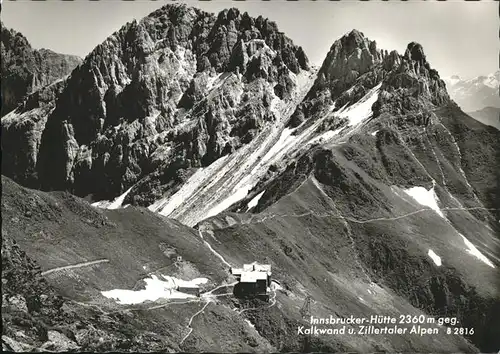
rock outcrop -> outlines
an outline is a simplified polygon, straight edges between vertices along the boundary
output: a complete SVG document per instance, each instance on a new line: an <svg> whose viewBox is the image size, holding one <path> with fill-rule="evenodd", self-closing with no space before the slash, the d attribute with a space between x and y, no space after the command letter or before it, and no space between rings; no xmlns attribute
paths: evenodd
<svg viewBox="0 0 500 354"><path fill-rule="evenodd" d="M39 149L42 137L48 117L52 112L55 106L56 99L65 86L64 78L42 88L27 96L23 102L13 111L2 117L2 149L9 153L3 154L2 165L2 169L13 178L23 184L29 186L38 186L38 181L37 164Z"/></svg>
<svg viewBox="0 0 500 354"><path fill-rule="evenodd" d="M17 107L27 96L40 88L66 76L77 66L81 63L81 58L71 55L59 54L47 49L43 49L37 50L33 49L28 41L21 33L7 29L1 22L1 55L2 59L1 68L1 95L2 99L1 116L3 116Z"/></svg>
<svg viewBox="0 0 500 354"><path fill-rule="evenodd" d="M374 113L376 115L386 112L397 115L413 112L425 112L428 114L433 109L450 103L450 99L444 81L440 79L438 72L434 69L432 69L426 59L422 46L417 43L413 42L408 45L404 56L398 58L393 53L385 63L389 67L394 69L390 71L381 87L382 93L375 108ZM399 63L398 67L394 68L397 63Z"/></svg>

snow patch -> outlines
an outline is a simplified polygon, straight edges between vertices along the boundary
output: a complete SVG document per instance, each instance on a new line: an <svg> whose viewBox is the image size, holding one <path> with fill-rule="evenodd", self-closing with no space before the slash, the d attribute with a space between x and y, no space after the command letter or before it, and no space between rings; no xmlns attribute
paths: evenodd
<svg viewBox="0 0 500 354"><path fill-rule="evenodd" d="M438 267L442 265L441 259L433 250L429 249L428 254L428 255L434 262Z"/></svg>
<svg viewBox="0 0 500 354"><path fill-rule="evenodd" d="M464 235L460 234L460 235L463 239L467 247L468 247L467 252L483 262L489 266L493 268L496 268L493 263L476 248Z"/></svg>
<svg viewBox="0 0 500 354"><path fill-rule="evenodd" d="M155 301L162 298L171 299L180 299L195 298L194 295L183 293L175 289L180 286L198 286L208 282L208 278L197 278L190 281L186 281L172 277L161 275L166 280L160 280L155 274L150 277L143 280L146 282L146 288L138 291L121 289L117 289L101 292L103 296L116 300L120 304L126 305L142 303L146 301Z"/></svg>
<svg viewBox="0 0 500 354"><path fill-rule="evenodd" d="M260 199L265 192L265 190L264 190L252 199L247 205L247 211L248 211L254 207L257 206Z"/></svg>
<svg viewBox="0 0 500 354"><path fill-rule="evenodd" d="M244 320L250 327L255 328L255 326L247 319Z"/></svg>
<svg viewBox="0 0 500 354"><path fill-rule="evenodd" d="M372 106L378 99L380 90L382 83L380 83L368 92L364 97L354 104L339 112L339 116L342 118L347 118L349 121L349 126L357 125L363 121L368 118L373 114L372 110Z"/></svg>
<svg viewBox="0 0 500 354"><path fill-rule="evenodd" d="M235 203L246 197L248 193L253 187L253 185L249 183L242 186L236 189L233 189L234 193L220 203L219 203L214 207L208 211L204 218L205 219L209 218L216 215L225 210Z"/></svg>
<svg viewBox="0 0 500 354"><path fill-rule="evenodd" d="M148 207L151 211L156 211L163 215L168 216L189 197L195 193L195 192L207 178L225 162L229 155L227 155L219 159L207 168L200 168L184 183L180 190L170 197L160 199Z"/></svg>
<svg viewBox="0 0 500 354"><path fill-rule="evenodd" d="M440 216L444 219L444 215L440 209L438 205L439 198L437 196L433 187L427 191L424 187L413 187L403 191L410 196L416 201L420 204L428 207L432 209Z"/></svg>
<svg viewBox="0 0 500 354"><path fill-rule="evenodd" d="M262 163L264 163L271 159L273 157L287 146L291 144L295 139L295 138L292 134L294 130L289 128L284 128L279 138L279 139L271 148L262 159Z"/></svg>
<svg viewBox="0 0 500 354"><path fill-rule="evenodd" d="M344 129L343 127L336 130L330 130L325 132L320 135L315 137L307 142L306 145L310 145L316 142L321 143L319 144L325 143L332 139L334 137L338 135L340 131Z"/></svg>
<svg viewBox="0 0 500 354"><path fill-rule="evenodd" d="M207 90L210 91L215 88L219 87L223 82L222 82L221 78L224 73L220 73L215 76L211 77L208 78L207 85Z"/></svg>
<svg viewBox="0 0 500 354"><path fill-rule="evenodd" d="M121 195L116 198L112 201L99 201L91 204L92 206L105 209L116 209L121 208L124 200L130 191L131 191L132 187L131 186L128 190Z"/></svg>

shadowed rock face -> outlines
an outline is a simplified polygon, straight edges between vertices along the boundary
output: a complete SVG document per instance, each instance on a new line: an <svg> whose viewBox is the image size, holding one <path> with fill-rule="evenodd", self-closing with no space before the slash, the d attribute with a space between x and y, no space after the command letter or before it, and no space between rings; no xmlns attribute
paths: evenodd
<svg viewBox="0 0 500 354"><path fill-rule="evenodd" d="M2 161L2 170L12 174L13 177L27 185L35 186L38 185L38 174L36 169L42 135L48 118L55 106L56 99L65 87L65 80L61 80L41 88L26 97L23 103L13 111L2 117L2 149L10 152L4 155Z"/></svg>
<svg viewBox="0 0 500 354"><path fill-rule="evenodd" d="M25 97L38 89L64 77L72 71L75 67L81 63L81 58L71 55L59 54L47 49L36 50L31 47L27 39L20 33L6 28L2 22L1 27L1 54L2 58L1 71L2 80L1 87L2 102L1 117L18 106L25 98Z"/></svg>

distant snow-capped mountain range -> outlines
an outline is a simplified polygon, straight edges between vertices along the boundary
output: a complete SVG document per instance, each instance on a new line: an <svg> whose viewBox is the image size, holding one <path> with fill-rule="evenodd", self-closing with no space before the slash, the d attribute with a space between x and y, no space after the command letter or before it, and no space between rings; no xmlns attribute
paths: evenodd
<svg viewBox="0 0 500 354"><path fill-rule="evenodd" d="M462 79L457 74L444 79L450 96L461 108L471 116L482 123L488 125L493 126L500 130L500 98L498 89L500 80L500 70L485 76L480 76L469 79Z"/></svg>
<svg viewBox="0 0 500 354"><path fill-rule="evenodd" d="M487 107L500 107L500 97L498 93L498 89L500 80L500 71L484 76L480 76L470 79L461 79L458 75L454 75L448 78L444 78L449 94L461 107L464 111L469 112L475 111Z"/></svg>

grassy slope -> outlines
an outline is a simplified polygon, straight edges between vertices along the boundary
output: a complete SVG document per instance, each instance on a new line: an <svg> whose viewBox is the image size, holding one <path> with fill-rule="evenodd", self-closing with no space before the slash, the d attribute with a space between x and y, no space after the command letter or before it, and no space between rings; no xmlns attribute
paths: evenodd
<svg viewBox="0 0 500 354"><path fill-rule="evenodd" d="M500 206L500 190L498 187L500 184L500 173L498 167L500 163L500 149L498 143L500 139L500 131L492 127L483 124L473 119L463 112L456 106L452 106L441 109L438 113L442 120L444 125L453 133L462 153L462 165L465 173L470 183L483 203L490 208L494 208ZM497 221L500 214L496 214Z"/></svg>
<svg viewBox="0 0 500 354"><path fill-rule="evenodd" d="M220 298L217 305L211 304L194 322L197 328L183 346L183 350L267 350L270 344L279 350L299 350L303 349L335 351L357 350L422 351L470 351L474 348L460 337L436 336L430 342L429 337L323 336L310 338L308 344L296 332L298 324L307 324L298 312L307 294L313 297L312 315L365 316L369 314L422 314L457 316L464 326L475 326L476 334L469 339L484 351L492 351L499 345L496 333L500 322L493 317L499 307L496 225L484 223L494 218L488 212L444 211L449 223L430 210L400 219L362 223L355 221L377 218L390 218L423 208L407 197L400 189L418 185L430 188L434 178L441 207L457 207L457 201L468 207L487 203L485 191L467 166L472 154L480 152L480 147L461 148L462 159L442 126L420 132L416 129L405 136L394 124L385 124L375 136L358 134L345 143L330 149L319 148L304 156L263 187L267 190L255 210L265 212L253 215L225 213L200 224L206 239L233 265L256 261L272 263L274 276L284 287L276 293L277 305L241 303L229 298ZM48 275L48 279L65 296L115 310L117 305L99 296L99 291L114 288L132 288L148 272L161 268L169 275L211 278L211 287L226 279L225 267L201 242L196 231L142 209L130 208L113 211L98 211L79 199L66 194L47 194L22 188L3 178L4 199L2 203L5 229L46 269L101 258L110 259L109 263ZM171 336L173 343L179 343L189 316L200 310L201 303L147 310L148 306L136 306L132 313L139 321L126 330L130 338L137 330L146 328L160 336ZM464 234L497 265L495 270L470 255L458 232ZM163 253L165 246L174 247L188 265L171 274L172 260ZM232 308L256 307L243 313L255 326L258 333L242 321ZM491 180L491 158L488 154L486 159L474 161ZM427 254L430 248L442 258L443 265L437 268ZM479 124L471 134L492 135ZM469 188L458 169L462 165L473 189ZM479 196L480 202L474 199L473 191Z"/></svg>
<svg viewBox="0 0 500 354"><path fill-rule="evenodd" d="M215 226L216 222L220 225L224 222L222 215L201 224L205 227L212 227L216 238L221 243L216 246L223 255L239 255L238 264L255 260L263 262L271 261L275 276L289 292L278 294L279 304L288 304L290 312L285 311L284 318L300 321L299 309L307 293L314 298L313 314L319 316L329 314L364 316L368 314L420 314L419 308L435 315L441 315L433 297L445 293L453 301L453 297L461 297L453 290L430 290L430 283L456 280L460 285L462 277L470 284L488 284L497 275L485 265L468 256L457 234L433 212L394 222L376 222L362 225L350 221L347 226L341 219L330 216L322 217L316 216L332 210L332 201L326 198L310 180L262 214L256 215L250 224L236 224L222 228ZM464 351L468 347L457 338L437 337L433 343L426 337L403 337L386 342L367 337L335 337L350 350L374 350L367 344L371 339L385 350L420 351ZM444 266L437 268L427 254L429 247L442 257ZM451 302L448 315L452 314L462 318L468 315L470 309L456 308ZM494 299L496 288L492 286L479 289L485 298ZM416 208L399 200L398 211L403 214ZM332 345L332 338L321 337L322 345ZM463 285L466 289L462 295L475 291L471 285ZM311 209L315 215L293 216L304 213ZM287 341L298 341L296 335L290 335ZM436 239L428 230L438 230ZM274 341L278 341L281 333L274 333ZM271 313L263 313L264 321ZM302 205L307 205L307 209L300 210ZM274 214L282 217L269 217ZM232 213L233 220L238 217ZM470 296L472 304L476 301ZM451 242L457 243L450 247ZM483 329L488 327L483 323Z"/></svg>
<svg viewBox="0 0 500 354"><path fill-rule="evenodd" d="M488 153L493 142L481 139L483 134L487 139L496 132L478 124L470 137L485 145L486 158L475 158L475 163L489 182L481 184L464 165L479 148L460 147L462 160L453 142L459 139L453 130L454 140L442 125L434 125L425 130L403 124L404 130L389 119L376 122L382 126L375 136L362 132L343 144L327 149L318 149L304 156L280 173L277 178L256 188L252 196L266 189L255 210L263 213L251 216L234 214L221 215L201 225L211 224L224 255L241 255L240 263L258 255L260 261L271 259L277 274L295 293L299 287L307 288L322 306L334 304L347 315L353 310L348 306L359 306L359 295L374 309L379 302L367 295L368 278L390 294L391 304L388 309L394 313L422 310L430 314L456 316L466 325L475 327L476 334L470 339L484 351L495 350L500 344L496 334L500 328L500 323L492 314L498 311L500 300L499 282L500 250L497 236L498 230L493 213L485 211L444 210L445 220L431 210L396 220L365 223L348 220L347 226L337 216L341 215L358 220L399 216L424 208L400 190L414 186L432 187L432 178L437 182L435 189L442 208L495 206L486 202L484 189L491 188L494 159ZM493 269L468 253L467 248L459 233L463 234L497 266ZM426 346L413 337L400 347L389 347L396 350L457 348L441 342L439 347ZM443 265L437 268L427 253L431 249L441 257ZM308 175L316 177L324 193L320 192ZM459 170L461 165L464 169L471 188ZM249 200L244 200L233 209L244 207ZM331 279L332 269L337 275L337 283ZM400 308L393 307L394 298L401 303ZM347 284L343 289L338 283ZM367 131L373 131L368 124Z"/></svg>
<svg viewBox="0 0 500 354"><path fill-rule="evenodd" d="M65 193L47 193L26 189L3 177L2 182L3 196L2 201L3 235L17 241L20 247L41 266L35 275L37 280L33 283L24 271L15 275L16 281L26 283L26 288L22 294L34 293L38 297L46 295L47 291L37 283L49 281L52 296L62 297L64 307L58 307L50 303L45 306L50 314L60 311L59 321L55 319L55 325L67 327L71 336L75 336L79 350L99 351L120 349L134 351L163 350L261 352L274 351L268 342L231 310L230 305L216 300L209 305L207 311L202 313L192 321L193 333L180 347L179 344L188 331L187 325L189 320L205 303L169 304L162 300L157 304L146 303L134 306L122 306L100 295L100 291L120 288L127 289L138 288L145 274L159 269L159 273L190 279L200 276L210 278L206 288L210 289L224 281L228 274L218 258L209 252L199 239L197 232L174 221L165 219L146 210L133 208L116 211L97 210L84 201ZM33 333L26 329L32 327L31 320L17 325L13 325L20 317L35 316L29 309L27 313L11 312L10 320L3 316L11 337L16 341L27 342L36 347L47 341L47 335L34 339ZM40 272L58 267L103 258L109 259L108 263L51 273L41 277ZM173 263L168 248L183 256L182 266L167 267ZM42 312L37 318L46 322L52 319ZM46 333L52 324L42 325ZM166 305L157 309L152 305ZM11 293L15 294L19 290L13 288ZM200 325L209 321L212 325ZM202 338L212 338L209 342Z"/></svg>

